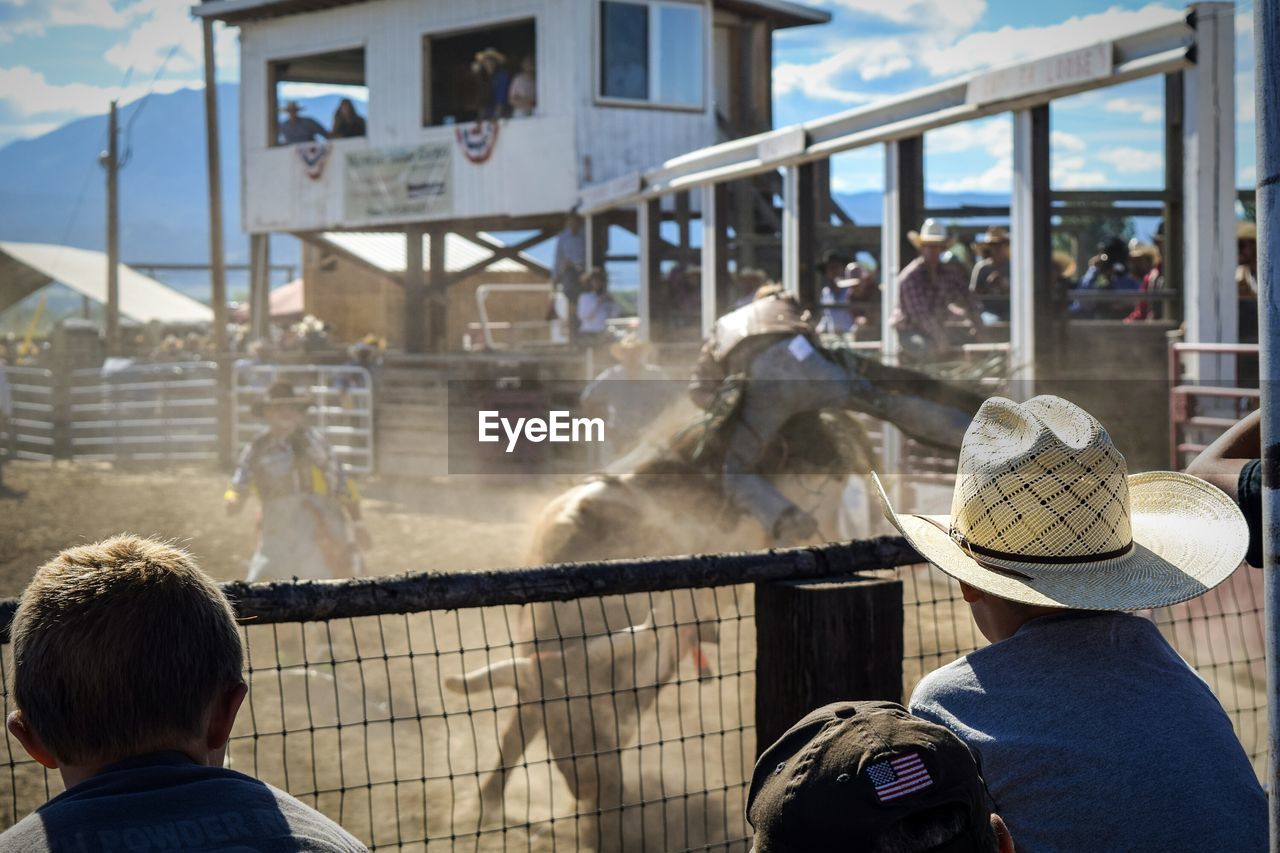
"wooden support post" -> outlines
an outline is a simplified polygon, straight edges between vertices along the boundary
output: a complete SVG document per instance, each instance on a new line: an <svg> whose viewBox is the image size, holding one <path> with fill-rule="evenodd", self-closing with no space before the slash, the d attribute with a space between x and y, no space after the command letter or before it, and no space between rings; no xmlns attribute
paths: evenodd
<svg viewBox="0 0 1280 853"><path fill-rule="evenodd" d="M900 257L903 261L902 267L917 254L907 235L910 230L919 228L925 216L924 169L924 140L921 136L898 140L897 145L898 152L896 160L898 190L896 199L900 227L899 244Z"/></svg>
<svg viewBox="0 0 1280 853"><path fill-rule="evenodd" d="M219 462L224 467L229 466L233 456L230 407L233 403L231 391L231 366L227 337L227 305L223 232L219 136L213 22L210 18L202 18L205 125L209 216L210 298L213 315L212 335L218 363L219 435Z"/></svg>
<svg viewBox="0 0 1280 853"><path fill-rule="evenodd" d="M1017 383L1016 399L1033 397L1038 364L1048 366L1054 362L1054 330L1063 307L1054 305L1051 271L1050 146L1049 106L1043 105L1014 113L1014 179L1011 209L1011 254L1010 331L1012 379Z"/></svg>
<svg viewBox="0 0 1280 853"><path fill-rule="evenodd" d="M1184 233L1184 102L1185 79L1182 71L1165 76L1165 199L1163 224L1162 269L1166 288L1174 292L1182 292L1185 280ZM1164 320L1181 320L1183 315L1182 304L1167 302L1152 304Z"/></svg>
<svg viewBox="0 0 1280 853"><path fill-rule="evenodd" d="M691 213L690 194L688 190L676 192L674 199L675 203L675 217L677 225L679 250L676 262L687 264L692 257L691 248L691 229L690 225Z"/></svg>
<svg viewBox="0 0 1280 853"><path fill-rule="evenodd" d="M650 199L637 204L637 230L639 238L639 283L638 304L639 336L644 340L651 340L653 329L652 324L653 290L660 280L660 261L661 255L659 229L661 212L659 199Z"/></svg>
<svg viewBox="0 0 1280 853"><path fill-rule="evenodd" d="M448 305L446 251L447 231L441 228L428 231L427 287L429 311L430 345L431 352L442 353L448 351Z"/></svg>
<svg viewBox="0 0 1280 853"><path fill-rule="evenodd" d="M270 261L269 256L269 234L250 234L250 339L255 340L266 340L269 336L270 311L269 292Z"/></svg>
<svg viewBox="0 0 1280 853"><path fill-rule="evenodd" d="M423 243L424 229L419 225L411 225L406 228L406 266L404 276L404 348L406 353L419 354L425 352L426 336L426 286L423 266Z"/></svg>
<svg viewBox="0 0 1280 853"><path fill-rule="evenodd" d="M784 581L755 585L757 756L809 711L832 701L874 699L901 701L904 646L903 631L903 590L901 580L863 577L846 580Z"/></svg>
<svg viewBox="0 0 1280 853"><path fill-rule="evenodd" d="M1238 338L1238 300L1234 276L1237 257L1236 236L1234 54L1235 10L1233 3L1210 2L1193 4L1190 13L1196 32L1196 64L1184 72L1183 153L1185 202L1183 212L1185 259L1184 303L1186 340L1191 343L1235 343ZM1231 382L1234 378L1234 362L1228 357L1204 355L1187 358L1188 377L1207 382Z"/></svg>
<svg viewBox="0 0 1280 853"><path fill-rule="evenodd" d="M114 99L110 103L108 121L108 149L99 157L106 172L106 249L107 259L106 282L105 338L106 351L109 356L120 354L119 291L119 216L118 177L119 165L117 103Z"/></svg>
<svg viewBox="0 0 1280 853"><path fill-rule="evenodd" d="M822 282L819 277L817 267L818 260L817 255L816 226L818 205L815 190L817 182L815 164L807 163L795 167L798 173L798 189L800 205L798 211L797 257L796 261L799 286L799 296L802 302L814 307L820 302Z"/></svg>

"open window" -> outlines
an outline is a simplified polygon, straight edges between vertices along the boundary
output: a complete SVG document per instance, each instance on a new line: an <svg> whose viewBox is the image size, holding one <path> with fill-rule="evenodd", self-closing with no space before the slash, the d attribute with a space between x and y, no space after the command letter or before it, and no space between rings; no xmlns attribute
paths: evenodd
<svg viewBox="0 0 1280 853"><path fill-rule="evenodd" d="M329 138L365 137L368 94L365 72L365 48L359 47L318 54L272 60L269 64L270 96L269 145L289 145Z"/></svg>
<svg viewBox="0 0 1280 853"><path fill-rule="evenodd" d="M463 123L486 118L523 117L537 113L536 22L532 19L458 32L423 36L424 95L423 126Z"/></svg>
<svg viewBox="0 0 1280 853"><path fill-rule="evenodd" d="M686 2L619 0L601 0L599 14L599 66L598 97L603 100L685 109L702 109L704 101L704 9Z"/></svg>

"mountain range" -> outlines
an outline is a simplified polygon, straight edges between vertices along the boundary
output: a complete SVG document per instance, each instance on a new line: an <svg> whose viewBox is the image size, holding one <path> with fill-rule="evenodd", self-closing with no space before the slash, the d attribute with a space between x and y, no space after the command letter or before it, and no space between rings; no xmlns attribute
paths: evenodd
<svg viewBox="0 0 1280 853"><path fill-rule="evenodd" d="M121 107L119 114L121 155L124 165L120 172L121 256L128 263L208 263L208 215L203 90L187 89L167 94L153 94ZM75 120L36 138L11 142L0 151L0 240L55 243L100 250L105 246L105 176L97 158L107 145L106 114ZM227 263L246 263L249 240L240 230L239 100L237 84L220 84L218 92ZM843 208L859 223L874 224L881 220L882 196L877 191L836 195ZM1008 196L979 193L929 193L930 206L1008 204ZM162 274L162 278L200 298L207 298L207 274ZM300 99L306 112L324 122L333 114L339 95ZM298 264L298 241L286 237L272 242L272 261ZM244 274L228 275L228 289L233 294L243 286Z"/></svg>

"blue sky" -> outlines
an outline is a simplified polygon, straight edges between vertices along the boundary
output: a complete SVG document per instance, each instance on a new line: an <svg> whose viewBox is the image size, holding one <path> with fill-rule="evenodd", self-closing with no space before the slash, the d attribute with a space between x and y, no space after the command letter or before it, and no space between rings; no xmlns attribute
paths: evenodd
<svg viewBox="0 0 1280 853"><path fill-rule="evenodd" d="M1024 0L812 0L833 14L832 24L780 32L775 45L775 120L780 125L825 115L976 70L1093 41L1176 18L1182 9L1171 4L1093 0L1030 2ZM73 118L102 112L112 96L128 102L149 90L168 91L200 84L200 27L188 16L188 0L0 0L0 143L41 134ZM1052 114L1054 185L1060 188L1158 186L1162 179L1162 84L1158 77L1055 102ZM926 178L931 189L1006 191L1010 184L1011 119L1005 116L934 131L926 137ZM1237 14L1236 67L1238 134L1238 182L1245 187L1254 183L1252 10L1247 2ZM833 163L833 180L838 191L872 190L881 187L881 154L874 149L840 155ZM235 30L219 31L217 50L220 80L238 79Z"/></svg>

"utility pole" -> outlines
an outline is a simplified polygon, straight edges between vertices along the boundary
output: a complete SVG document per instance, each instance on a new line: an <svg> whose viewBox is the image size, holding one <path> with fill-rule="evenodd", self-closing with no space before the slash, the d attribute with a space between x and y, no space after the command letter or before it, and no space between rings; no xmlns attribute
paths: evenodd
<svg viewBox="0 0 1280 853"><path fill-rule="evenodd" d="M1266 644L1267 693L1269 720L1267 787L1270 791L1270 851L1280 851L1280 722L1280 579L1276 576L1280 547L1280 488L1274 473L1280 464L1280 402L1275 398L1280 377L1280 360L1275 348L1280 331L1280 139L1280 51L1280 0L1255 0L1254 15L1257 166L1258 288L1262 424L1261 429L1263 501L1263 535Z"/></svg>
<svg viewBox="0 0 1280 853"><path fill-rule="evenodd" d="M107 150L99 155L100 162L106 171L107 185L106 238L107 260L106 349L107 355L116 355L119 351L119 284L118 280L119 252L118 146L117 100L110 102Z"/></svg>
<svg viewBox="0 0 1280 853"><path fill-rule="evenodd" d="M213 317L212 335L218 365L219 427L219 461L224 468L230 464L232 451L230 422L231 392L231 378L226 329L227 317L220 164L219 129L218 124L213 22L207 17L203 21L203 45L204 95L209 213L209 227L211 298Z"/></svg>

